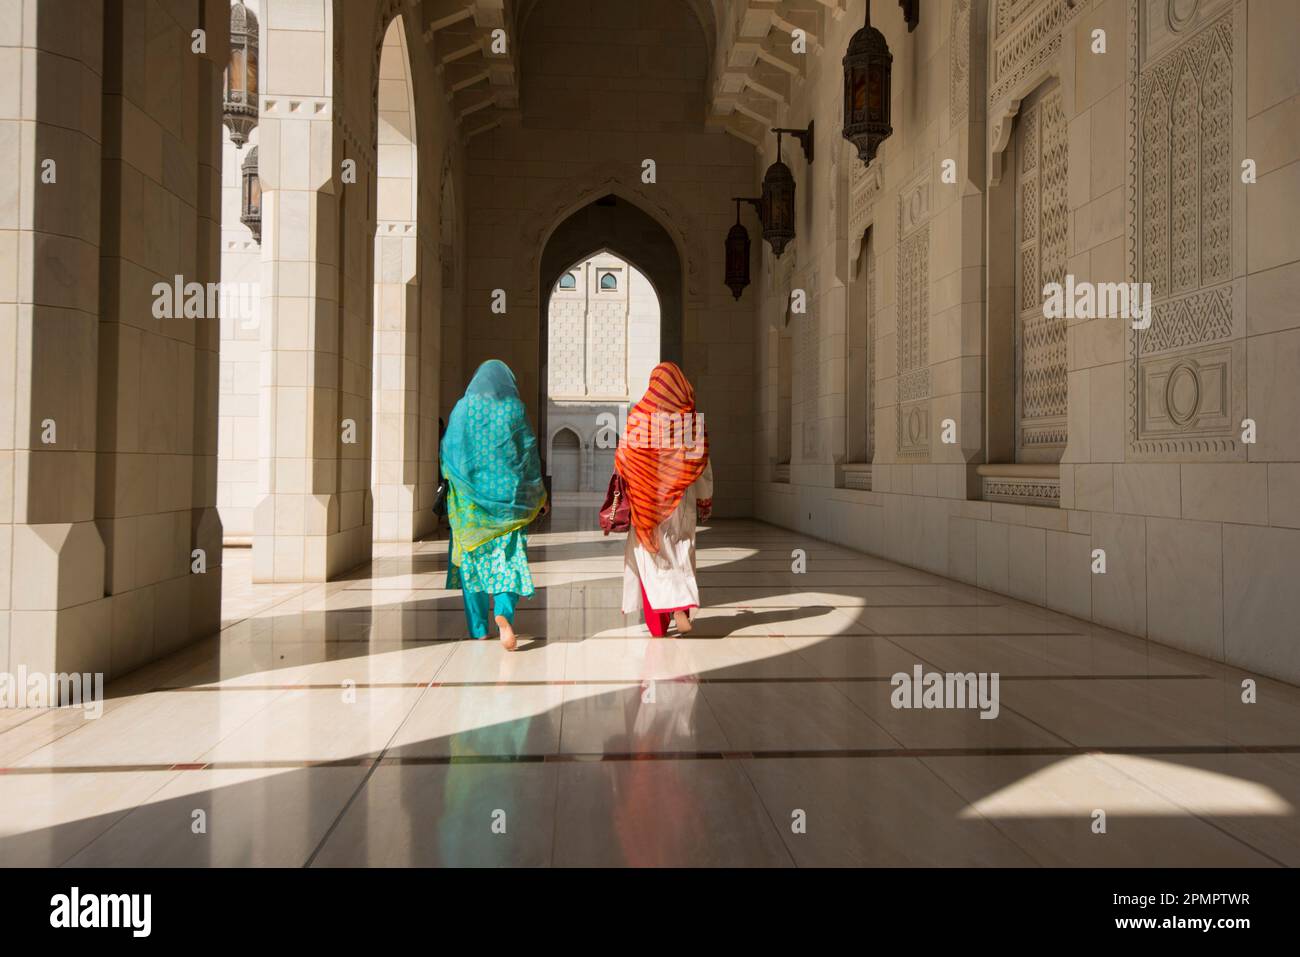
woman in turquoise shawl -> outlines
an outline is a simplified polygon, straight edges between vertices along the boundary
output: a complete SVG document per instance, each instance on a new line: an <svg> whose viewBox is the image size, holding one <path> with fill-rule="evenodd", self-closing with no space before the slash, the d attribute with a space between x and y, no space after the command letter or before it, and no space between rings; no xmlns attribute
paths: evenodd
<svg viewBox="0 0 1300 957"><path fill-rule="evenodd" d="M446 588L462 588L471 638L487 637L489 609L494 614L503 647L512 651L517 645L512 619L518 599L535 593L526 557L525 527L548 508L535 437L528 423L513 373L503 362L493 359L482 364L452 411L440 448L441 474L449 481L446 500L451 532L451 549Z"/></svg>

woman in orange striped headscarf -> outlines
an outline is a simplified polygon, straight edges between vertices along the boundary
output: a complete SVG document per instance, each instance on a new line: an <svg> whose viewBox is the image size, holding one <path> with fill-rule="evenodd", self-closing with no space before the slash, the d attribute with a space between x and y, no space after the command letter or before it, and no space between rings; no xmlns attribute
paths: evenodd
<svg viewBox="0 0 1300 957"><path fill-rule="evenodd" d="M697 520L704 521L711 510L713 480L703 416L696 410L694 390L676 363L664 362L653 369L645 396L629 411L627 426L616 453L615 468L625 483L631 514L631 527L625 551L623 612L632 613L640 601L651 635L666 635L671 617L681 635L691 630L690 609L699 607L699 594L695 574L695 535Z"/></svg>

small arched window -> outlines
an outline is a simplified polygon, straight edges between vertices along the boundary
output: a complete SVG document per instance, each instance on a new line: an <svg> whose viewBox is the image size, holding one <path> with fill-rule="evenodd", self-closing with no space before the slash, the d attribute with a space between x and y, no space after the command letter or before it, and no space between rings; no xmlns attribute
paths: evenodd
<svg viewBox="0 0 1300 957"><path fill-rule="evenodd" d="M577 284L575 275L572 273L566 273L559 279L558 288L562 290L575 290Z"/></svg>
<svg viewBox="0 0 1300 957"><path fill-rule="evenodd" d="M607 272L601 275L599 283L601 291L608 291L617 290L618 286L617 278L613 273Z"/></svg>

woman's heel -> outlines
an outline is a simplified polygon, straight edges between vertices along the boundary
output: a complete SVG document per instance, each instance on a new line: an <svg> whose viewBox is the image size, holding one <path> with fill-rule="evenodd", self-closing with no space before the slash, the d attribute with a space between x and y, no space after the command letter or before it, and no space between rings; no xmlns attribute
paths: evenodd
<svg viewBox="0 0 1300 957"><path fill-rule="evenodd" d="M673 614L673 619L677 626L678 634L684 634L689 633L693 627L687 612L683 611L675 611Z"/></svg>
<svg viewBox="0 0 1300 957"><path fill-rule="evenodd" d="M505 616L497 615L495 620L500 632L500 640L503 648L507 651L513 651L517 646L517 639L511 623Z"/></svg>

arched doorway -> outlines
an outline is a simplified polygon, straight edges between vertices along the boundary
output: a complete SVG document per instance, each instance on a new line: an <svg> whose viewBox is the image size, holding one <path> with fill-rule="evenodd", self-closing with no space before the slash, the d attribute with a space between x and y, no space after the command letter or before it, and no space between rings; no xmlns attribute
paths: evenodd
<svg viewBox="0 0 1300 957"><path fill-rule="evenodd" d="M543 392L544 418L551 432L568 429L583 437L584 455L576 488L553 487L553 491L603 492L612 471L614 450L629 405L645 393L651 371L660 359L661 309L654 283L635 265L606 249L590 254L562 271L547 293L542 307L547 318L547 365Z"/></svg>
<svg viewBox="0 0 1300 957"><path fill-rule="evenodd" d="M419 253L417 233L418 187L418 156L413 88L403 17L399 14L388 23L380 53L378 90L376 226L374 245L374 308L372 378L371 484L373 507L373 534L376 541L412 541L418 532L415 526L419 460L419 328L420 324Z"/></svg>
<svg viewBox="0 0 1300 957"><path fill-rule="evenodd" d="M581 466L581 445L579 437L572 429L562 427L552 438L549 458L551 466L552 486L553 492L564 493L578 492L580 486Z"/></svg>
<svg viewBox="0 0 1300 957"><path fill-rule="evenodd" d="M550 302L563 276L572 273L576 264L593 263L591 274L584 273L585 293L597 298L605 293L618 293L618 288L602 290L599 284L610 269L599 266L598 254L609 254L635 271L652 290L658 311L657 361L682 361L683 297L683 269L679 251L671 236L658 221L625 198L610 193L588 204L565 218L551 233L544 246L539 263L539 289L544 291L540 310L538 400L539 435L550 435L550 415L548 411L548 383L550 379ZM597 423L593 420L585 433L595 435ZM625 388L637 389L630 376ZM592 479L603 488L601 475ZM632 402L640 396L629 393Z"/></svg>

